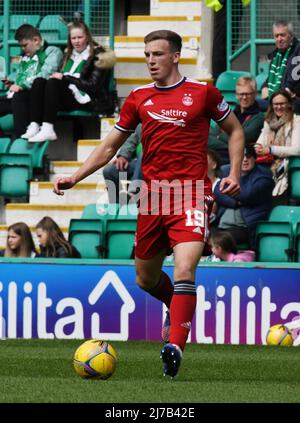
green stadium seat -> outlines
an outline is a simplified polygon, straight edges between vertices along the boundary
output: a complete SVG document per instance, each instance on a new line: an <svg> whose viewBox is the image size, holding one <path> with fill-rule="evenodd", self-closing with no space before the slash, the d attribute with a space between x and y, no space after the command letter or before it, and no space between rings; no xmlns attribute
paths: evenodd
<svg viewBox="0 0 300 423"><path fill-rule="evenodd" d="M117 217L118 221L119 219L123 219L136 220L137 218L138 213L138 209L136 203L131 203L133 204L124 205L120 207L119 212Z"/></svg>
<svg viewBox="0 0 300 423"><path fill-rule="evenodd" d="M240 76L250 76L252 75L248 72L242 71L233 71L229 70L224 72L220 74L216 82L216 88L218 88L223 95L225 100L231 105L233 105L237 103L237 101L235 93L236 83Z"/></svg>
<svg viewBox="0 0 300 423"><path fill-rule="evenodd" d="M3 131L3 132L7 133L11 133L12 132L14 127L13 116L12 114L10 114L0 117L0 126Z"/></svg>
<svg viewBox="0 0 300 423"><path fill-rule="evenodd" d="M102 257L102 252L98 249L101 248L102 236L100 232L94 231L72 231L69 236L69 243L77 249L81 256L81 258L90 259L97 259Z"/></svg>
<svg viewBox="0 0 300 423"><path fill-rule="evenodd" d="M268 220L272 222L286 222L291 223L294 232L295 232L298 222L300 222L300 206L288 206L283 205L279 206L275 206L271 212Z"/></svg>
<svg viewBox="0 0 300 423"><path fill-rule="evenodd" d="M104 256L104 249L102 245L103 242L102 225L101 221L97 220L87 219L71 219L69 227L69 241L80 253L82 258L96 259Z"/></svg>
<svg viewBox="0 0 300 423"><path fill-rule="evenodd" d="M102 222L98 219L71 219L69 227L69 241L80 253L82 258L99 258L104 256L103 238L102 227Z"/></svg>
<svg viewBox="0 0 300 423"><path fill-rule="evenodd" d="M9 35L11 39L14 39L14 36L16 31L21 25L25 24L29 24L35 27L37 27L41 17L40 15L32 14L28 15L24 14L16 14L10 16L10 30Z"/></svg>
<svg viewBox="0 0 300 423"><path fill-rule="evenodd" d="M10 138L2 137L4 138L0 138L0 153L6 153L8 152L11 141Z"/></svg>
<svg viewBox="0 0 300 423"><path fill-rule="evenodd" d="M107 220L112 220L117 218L119 208L119 204L108 203L106 204L90 204L85 207L82 214L81 219L86 219L84 220L91 219L101 221L102 227L102 233L105 234L106 230L106 224Z"/></svg>
<svg viewBox="0 0 300 423"><path fill-rule="evenodd" d="M23 197L28 197L29 193L29 183L32 178L32 161L30 156L25 154L14 154L6 153L4 154L0 154L0 195L6 198Z"/></svg>
<svg viewBox="0 0 300 423"><path fill-rule="evenodd" d="M296 227L295 233L294 236L294 242L295 260L296 262L300 262L300 223L298 223Z"/></svg>
<svg viewBox="0 0 300 423"><path fill-rule="evenodd" d="M106 228L106 249L107 253L106 257L110 259L132 259L134 250L134 243L136 228L136 220L120 219L115 220L108 220Z"/></svg>
<svg viewBox="0 0 300 423"><path fill-rule="evenodd" d="M34 168L42 168L44 165L45 156L50 142L46 141L41 143L30 143L26 140L21 138L17 138L19 139L14 140L9 149L9 153L22 154L29 154L32 158L32 164Z"/></svg>
<svg viewBox="0 0 300 423"><path fill-rule="evenodd" d="M288 222L284 222L267 221L257 223L256 232L257 256L257 261L264 262L286 262L293 261L293 230L292 225Z"/></svg>
<svg viewBox="0 0 300 423"><path fill-rule="evenodd" d="M300 202L300 186L299 182L300 178L300 156L294 156L296 157L291 157L289 160L289 166L288 170L289 178L290 200L297 201L295 202Z"/></svg>
<svg viewBox="0 0 300 423"><path fill-rule="evenodd" d="M39 29L43 38L48 41L66 40L67 42L68 36L68 29L66 24L62 22L61 17L58 15L50 15L43 17L39 25Z"/></svg>

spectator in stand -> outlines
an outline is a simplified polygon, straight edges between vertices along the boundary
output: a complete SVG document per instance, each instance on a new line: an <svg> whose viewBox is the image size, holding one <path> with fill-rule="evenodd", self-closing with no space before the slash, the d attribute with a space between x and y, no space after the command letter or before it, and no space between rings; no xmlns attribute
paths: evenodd
<svg viewBox="0 0 300 423"><path fill-rule="evenodd" d="M35 247L29 227L23 222L18 222L11 225L8 228L6 247L5 250L0 251L0 256L9 257L34 257L37 255Z"/></svg>
<svg viewBox="0 0 300 423"><path fill-rule="evenodd" d="M212 192L214 193L217 183L221 180L220 175L221 158L220 157L216 151L209 149L207 151L207 158L208 168L207 166L208 178L210 179L212 186ZM217 205L215 201L214 200L212 207L211 213L209 218L211 223L215 220L217 211Z"/></svg>
<svg viewBox="0 0 300 423"><path fill-rule="evenodd" d="M57 258L80 258L81 256L77 249L70 244L65 238L61 230L55 221L50 217L46 216L38 223L36 227L36 231L40 246L40 257Z"/></svg>
<svg viewBox="0 0 300 423"><path fill-rule="evenodd" d="M259 137L264 121L264 115L260 110L256 100L257 92L257 85L255 80L253 77L243 76L238 79L236 86L236 95L238 103L234 110L235 114L242 126L244 131L246 145L253 145ZM215 150L220 156L223 164L229 163L228 150L228 135L217 125L210 128L208 144L209 149Z"/></svg>
<svg viewBox="0 0 300 423"><path fill-rule="evenodd" d="M274 183L270 169L263 166L256 165L256 156L254 147L248 146L245 150L244 158L242 163L240 185L241 187L240 194L234 197L230 197L221 193L220 188L220 183L218 183L214 191L216 197L217 209L217 213L216 220L213 222L215 231L216 228L228 231L231 233L237 244L244 244L249 245L250 249L255 249L255 237L256 225L259 220L267 220L272 206L272 192ZM223 177L228 174L228 166L223 166Z"/></svg>
<svg viewBox="0 0 300 423"><path fill-rule="evenodd" d="M273 35L275 42L276 49L271 53L270 58L271 60L268 77L262 87L262 98L259 102L259 105L262 111L266 111L272 94L280 89L284 89L289 93L293 100L296 112L300 113L300 78L298 73L299 63L297 59L300 55L300 41L294 36L293 23L281 20L273 23Z"/></svg>
<svg viewBox="0 0 300 423"><path fill-rule="evenodd" d="M208 149L207 152L208 172L208 176L211 182L212 186L212 192L214 192L215 187L217 183L220 179L219 173L221 165L221 159L217 152L213 151L215 150Z"/></svg>
<svg viewBox="0 0 300 423"><path fill-rule="evenodd" d="M50 46L42 38L38 29L28 24L24 24L18 28L15 34L15 38L18 42L23 51L22 58L16 76L15 82L7 79L3 82L8 91L6 95L0 97L0 117L12 113L13 113L14 123L14 137L20 137L24 132L30 121L30 112L32 85L37 78L43 78L47 80L49 76L58 70L62 63L63 53L58 47Z"/></svg>
<svg viewBox="0 0 300 423"><path fill-rule="evenodd" d="M275 184L273 192L273 206L281 204L288 204L289 199L288 192L288 157L300 155L300 116L295 114L292 99L286 90L280 90L272 94L269 107L267 112L263 129L255 145L255 150L258 157L257 161L262 163L266 162L270 164Z"/></svg>
<svg viewBox="0 0 300 423"><path fill-rule="evenodd" d="M209 242L214 256L222 261L231 262L250 262L255 260L255 252L251 250L242 250L238 251L236 243L231 233L226 231L215 231L210 235ZM210 261L216 261L215 259Z"/></svg>
<svg viewBox="0 0 300 423"><path fill-rule="evenodd" d="M116 61L115 53L110 50L105 50L102 46L97 46L91 35L89 29L84 22L78 21L69 24L69 34L66 54L64 59L62 71L53 73L49 80L42 78L37 78L34 82L31 92L31 122L26 131L22 136L30 142L42 142L46 140L56 140L57 136L54 129L54 125L58 111L69 111L74 110L95 111L99 113L113 113L114 109L114 101L113 97L109 92L109 86L111 71Z"/></svg>
<svg viewBox="0 0 300 423"><path fill-rule="evenodd" d="M135 186L137 182L142 179L140 156L138 158L134 157L137 149L141 141L141 124L139 124L134 132L126 141L120 149L115 160L103 167L103 175L105 179L108 191L109 203L119 203L124 201L120 197L121 180L132 180L128 188L128 193L132 192L134 194L137 187ZM128 202L128 196L126 191L126 197L125 202Z"/></svg>

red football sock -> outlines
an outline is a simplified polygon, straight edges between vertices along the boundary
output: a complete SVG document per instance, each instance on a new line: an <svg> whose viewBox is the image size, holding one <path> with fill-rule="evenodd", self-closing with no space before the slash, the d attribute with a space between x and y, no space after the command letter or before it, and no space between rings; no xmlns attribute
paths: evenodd
<svg viewBox="0 0 300 423"><path fill-rule="evenodd" d="M174 289L173 285L169 277L166 273L162 271L161 274L160 280L156 286L152 288L147 290L148 293L157 299L161 301L169 308L171 303L172 298Z"/></svg>
<svg viewBox="0 0 300 423"><path fill-rule="evenodd" d="M181 349L183 351L186 344L195 310L196 306L196 291L195 282L188 280L182 280L174 282L174 294L172 298L170 309L170 319L171 323L170 334L170 343L178 345Z"/></svg>

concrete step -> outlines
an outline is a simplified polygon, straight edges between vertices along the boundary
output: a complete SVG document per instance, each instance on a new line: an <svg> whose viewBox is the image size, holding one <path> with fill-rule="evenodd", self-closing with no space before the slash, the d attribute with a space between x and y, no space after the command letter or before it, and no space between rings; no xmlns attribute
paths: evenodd
<svg viewBox="0 0 300 423"><path fill-rule="evenodd" d="M183 15L194 16L202 16L202 0L151 0L150 7L150 16L159 16L171 14L169 15L173 16L179 16Z"/></svg>
<svg viewBox="0 0 300 423"><path fill-rule="evenodd" d="M118 80L118 78L149 78L149 74L144 57L117 57L117 63L115 67L115 76ZM197 57L193 57L191 58L181 58L180 62L179 67L181 74L185 75L192 78L197 78L201 76L202 69L200 66L199 61ZM203 75L204 77L207 75Z"/></svg>
<svg viewBox="0 0 300 423"><path fill-rule="evenodd" d="M16 222L23 221L29 226L35 226L43 217L48 216L55 220L57 224L61 227L68 227L71 219L76 218L80 218L82 213L85 206L81 204L77 204L67 205L63 204L59 205L55 204L45 204L41 205L37 204L19 203L10 203L6 205L6 225L10 225Z"/></svg>
<svg viewBox="0 0 300 423"><path fill-rule="evenodd" d="M84 162L72 161L52 161L50 165L51 172L50 177L50 181L54 181L58 176L70 176L74 173L80 168L83 163ZM84 182L94 183L103 182L104 182L103 173L101 168L94 173L86 178L85 178Z"/></svg>
<svg viewBox="0 0 300 423"><path fill-rule="evenodd" d="M123 49L121 48L129 49L133 49L144 50L144 36L127 36L124 35L120 36L114 36L114 50ZM195 50L199 48L200 36L182 36L183 45L183 49L188 49Z"/></svg>
<svg viewBox="0 0 300 423"><path fill-rule="evenodd" d="M101 134L100 138L103 139L113 128L117 120L118 119L112 118L101 118Z"/></svg>
<svg viewBox="0 0 300 423"><path fill-rule="evenodd" d="M7 236L8 229L8 225L0 225L0 249L5 249ZM35 226L31 226L29 227L32 234L33 240L35 244L36 247L38 247L39 243L37 238ZM68 239L68 227L60 227L66 239Z"/></svg>
<svg viewBox="0 0 300 423"><path fill-rule="evenodd" d="M101 141L100 139L96 140L78 140L77 143L77 161L82 162L84 162L93 150L98 146Z"/></svg>
<svg viewBox="0 0 300 423"><path fill-rule="evenodd" d="M201 16L172 16L168 15L160 16L151 16L143 15L137 16L129 15L127 22L127 36L144 36L151 31L158 30L162 29L171 30L183 35L188 36L197 36L201 35Z"/></svg>
<svg viewBox="0 0 300 423"><path fill-rule="evenodd" d="M115 36L114 41L115 39L114 50L118 58L119 57L144 57L144 50L145 46L144 41L144 37L136 36ZM185 37L182 37L183 41L183 45L181 57L186 58L197 57L200 46L200 36L189 36Z"/></svg>
<svg viewBox="0 0 300 423"><path fill-rule="evenodd" d="M66 205L79 204L86 205L92 203L106 203L108 200L105 182L93 183L80 182L71 189L65 191L63 196L58 196L53 193L53 182L30 182L30 204L34 205L53 204L60 205L64 204Z"/></svg>

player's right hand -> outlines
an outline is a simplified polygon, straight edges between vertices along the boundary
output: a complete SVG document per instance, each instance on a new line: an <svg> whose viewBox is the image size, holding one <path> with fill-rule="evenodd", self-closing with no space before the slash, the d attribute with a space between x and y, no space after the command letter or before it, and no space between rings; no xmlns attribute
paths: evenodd
<svg viewBox="0 0 300 423"><path fill-rule="evenodd" d="M75 179L72 177L59 177L54 181L54 185L53 192L58 195L64 195L64 192L61 190L66 190L72 188L76 183Z"/></svg>

